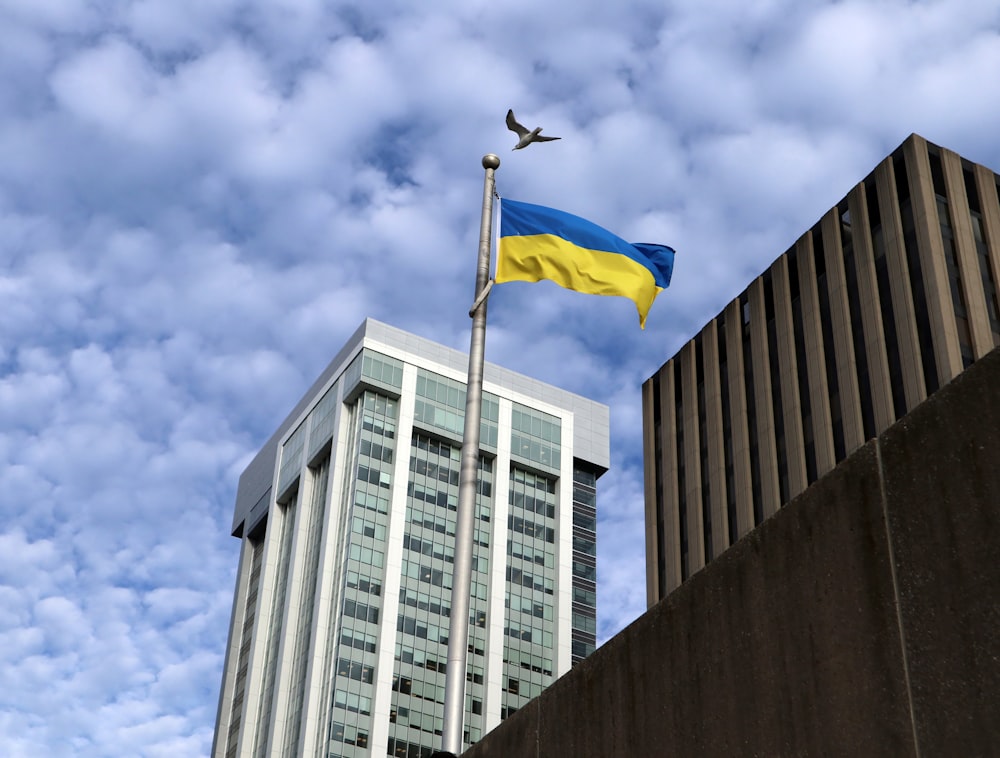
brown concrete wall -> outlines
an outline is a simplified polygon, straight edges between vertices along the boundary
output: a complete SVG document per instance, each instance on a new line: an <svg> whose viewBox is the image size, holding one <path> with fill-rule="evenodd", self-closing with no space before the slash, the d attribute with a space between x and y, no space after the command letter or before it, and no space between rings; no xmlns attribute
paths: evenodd
<svg viewBox="0 0 1000 758"><path fill-rule="evenodd" d="M629 756L975 756L1000 754L1000 350L994 350L876 439L866 445L680 587L466 753L467 758L530 757L616 758Z"/></svg>

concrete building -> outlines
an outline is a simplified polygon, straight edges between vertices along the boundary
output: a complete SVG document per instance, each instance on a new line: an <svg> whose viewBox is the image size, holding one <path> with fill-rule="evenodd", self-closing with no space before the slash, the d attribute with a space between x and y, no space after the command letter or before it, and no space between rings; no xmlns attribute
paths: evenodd
<svg viewBox="0 0 1000 758"><path fill-rule="evenodd" d="M913 134L643 384L647 579L647 598L652 605L844 459L1000 343L1000 176Z"/></svg>
<svg viewBox="0 0 1000 758"><path fill-rule="evenodd" d="M467 355L368 319L356 332L241 475L231 533L242 543L212 755L216 758L239 756L426 756L440 747L461 442L465 403ZM485 374L464 743L472 744L594 649L596 630L596 481L609 465L608 407L487 363Z"/></svg>

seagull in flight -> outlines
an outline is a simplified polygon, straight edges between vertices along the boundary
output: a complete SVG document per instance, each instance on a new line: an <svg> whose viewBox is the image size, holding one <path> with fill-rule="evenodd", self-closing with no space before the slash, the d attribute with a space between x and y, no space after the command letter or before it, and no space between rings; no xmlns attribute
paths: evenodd
<svg viewBox="0 0 1000 758"><path fill-rule="evenodd" d="M508 128L519 136L519 141L513 150L521 149L527 146L533 142L551 141L561 139L560 137L541 136L542 127L537 127L533 130L528 129L516 121L512 109L509 109L506 118L506 123Z"/></svg>

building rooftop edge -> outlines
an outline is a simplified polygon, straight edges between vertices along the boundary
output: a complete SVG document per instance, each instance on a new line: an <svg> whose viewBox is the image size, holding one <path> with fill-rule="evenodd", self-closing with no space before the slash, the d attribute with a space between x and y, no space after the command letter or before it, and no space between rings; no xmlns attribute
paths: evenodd
<svg viewBox="0 0 1000 758"><path fill-rule="evenodd" d="M428 361L466 372L469 354L367 316L305 392L245 468L239 477L232 531L237 534L244 520L258 500L268 491L261 487L265 469L270 477L279 442L301 417L323 387L346 368L349 360L368 343L386 345L415 354L429 353ZM548 404L563 407L577 413L588 412L604 421L605 428L609 428L610 409L607 405L487 361L484 367L484 381L528 395ZM605 470L610 466L610 435L606 435L599 445L574 445L574 456Z"/></svg>

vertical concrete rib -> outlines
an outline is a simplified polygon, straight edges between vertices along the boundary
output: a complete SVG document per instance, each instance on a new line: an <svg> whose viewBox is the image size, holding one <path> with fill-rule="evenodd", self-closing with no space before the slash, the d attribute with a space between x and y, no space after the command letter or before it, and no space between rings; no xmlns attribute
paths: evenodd
<svg viewBox="0 0 1000 758"><path fill-rule="evenodd" d="M705 565L702 512L701 505L702 481L702 473L700 469L699 426L697 395L697 372L695 343L692 339L682 349L679 356L681 368L682 383L684 436L685 498L687 527L688 571L689 576Z"/></svg>
<svg viewBox="0 0 1000 758"><path fill-rule="evenodd" d="M280 707L283 701L279 687L282 673L288 665L289 647L288 640L284 633L289 624L289 604L294 593L290 592L290 572L298 557L291 551L295 545L297 523L301 522L300 516L302 493L301 481L287 502L272 507L272 514L280 512L280 539L277 545L276 568L268 627L267 651L264 660L264 675L256 734L254 740L254 756L278 754L280 749L280 729L284 722Z"/></svg>
<svg viewBox="0 0 1000 758"><path fill-rule="evenodd" d="M337 610L342 599L343 539L350 510L350 498L345 496L353 473L353 413L343 405L343 385L337 387L337 409L333 429L330 471L319 552L312 647L302 710L303 716L300 745L302 756L318 755L327 743L330 711L331 687L339 623Z"/></svg>
<svg viewBox="0 0 1000 758"><path fill-rule="evenodd" d="M662 446L663 425L656 426L653 393L657 391L660 385L658 372L655 378L648 379L642 386L643 460L647 463L643 466L644 474L644 506L647 606L652 606L663 591L659 586L658 566L660 557L658 547L661 536L658 529L657 515L658 509L662 507L663 482L658 480L657 471L662 479L665 468L662 461L656 461L656 435L661 437L661 452ZM664 406L660 402L659 406L662 416Z"/></svg>
<svg viewBox="0 0 1000 758"><path fill-rule="evenodd" d="M991 280L999 298L1000 296L1000 203L998 199L997 179L993 172L980 165L976 165L974 169L977 189L979 195L983 222L983 233L988 252L988 258L991 269ZM1000 346L1000 335L995 335L994 344Z"/></svg>
<svg viewBox="0 0 1000 758"><path fill-rule="evenodd" d="M267 676L268 652L274 608L280 555L282 526L286 516L271 495L268 516L268 527L265 532L256 612L257 618L254 624L244 699L243 714L237 739L240 749L239 756L250 756L254 754L255 738L261 728L266 728L270 712L263 712L261 706Z"/></svg>
<svg viewBox="0 0 1000 758"><path fill-rule="evenodd" d="M786 463L788 472L789 500L804 490L808 484L806 470L802 424L802 410L798 385L798 371L795 347L788 260L787 255L782 255L771 268L775 311L778 360L780 378L772 377L772 381L780 380L783 412Z"/></svg>
<svg viewBox="0 0 1000 758"><path fill-rule="evenodd" d="M863 183L857 185L848 196L849 206L855 232L853 239L857 281L862 324L854 326L863 330L868 377L876 429L884 429L895 421L889 371L885 345L885 340L872 241L872 229L867 207L868 200L866 187ZM881 210L882 238L885 242L885 214ZM919 373L919 356L917 356L917 367Z"/></svg>
<svg viewBox="0 0 1000 758"><path fill-rule="evenodd" d="M710 503L710 510L712 522L712 553L716 556L728 547L724 525L727 517L723 426L718 341L717 317L708 323L702 333L705 392L705 430L707 445L708 472L706 478L709 483Z"/></svg>
<svg viewBox="0 0 1000 758"><path fill-rule="evenodd" d="M961 285L964 296L975 358L979 359L993 348L993 342L979 265L977 249L972 227L969 199L966 190L961 159L955 152L940 148L946 190L961 278Z"/></svg>
<svg viewBox="0 0 1000 758"><path fill-rule="evenodd" d="M765 519L781 507L775 439L775 428L770 366L768 350L763 277L759 277L753 281L748 289L750 312L750 328L757 425L757 446L761 479L762 510Z"/></svg>
<svg viewBox="0 0 1000 758"><path fill-rule="evenodd" d="M907 262L903 228L891 157L883 161L875 170L875 183L881 220L889 282L901 368L904 395L907 409L912 408L928 396L924 379L918 331L912 292L909 282L909 267ZM879 428L887 426L880 423Z"/></svg>
<svg viewBox="0 0 1000 758"><path fill-rule="evenodd" d="M677 357L666 363L660 372L662 409L664 417L662 427L663 432L662 443L663 467L664 478L663 485L663 511L661 515L663 527L663 536L662 543L665 553L663 559L665 570L665 586L659 587L659 599L681 584L681 543L679 529L679 519L678 452L676 442L677 419L674 399L675 389L673 364Z"/></svg>
<svg viewBox="0 0 1000 758"><path fill-rule="evenodd" d="M730 545L754 527L753 513L749 433L747 419L748 408L744 382L744 365L741 332L742 320L738 298L725 307L727 369L730 400L735 499L737 506L737 520L738 534L729 534Z"/></svg>
<svg viewBox="0 0 1000 758"><path fill-rule="evenodd" d="M217 712L216 726L210 755L214 758L223 758L227 750L228 734L232 718L233 701L236 695L235 685L239 663L239 653L243 640L242 634L233 634L243 626L246 610L246 602L251 560L253 549L246 534L242 537L236 585L223 669L223 675Z"/></svg>
<svg viewBox="0 0 1000 758"><path fill-rule="evenodd" d="M800 293L802 308L804 342L807 359L807 371L810 388L810 395L813 399L811 413L818 475L820 476L833 469L835 462L831 417L828 404L829 390L826 376L821 319L817 285L817 276L811 234L807 233L796 242L800 279Z"/></svg>
<svg viewBox="0 0 1000 758"><path fill-rule="evenodd" d="M939 386L945 384L963 370L959 339L938 217L926 141L917 135L912 135L903 145L922 272L938 373Z"/></svg>
<svg viewBox="0 0 1000 758"><path fill-rule="evenodd" d="M303 577L306 568L304 558L307 551L304 544L308 541L309 511L312 504L314 482L303 455L299 475L299 489L294 507L295 513L292 523L293 532L291 539L286 577L284 617L281 624L281 638L278 646L274 677L270 729L268 733L267 754L278 757L285 753L283 742L290 706L289 698L292 690L293 655L302 617L302 602L312 602L313 598L305 598L302 593ZM308 434L303 448L308 450Z"/></svg>

